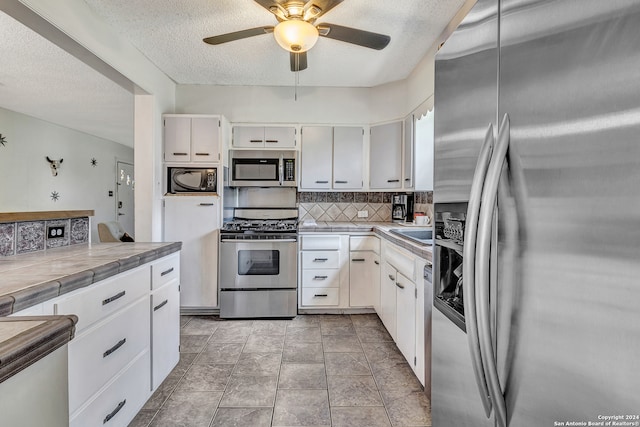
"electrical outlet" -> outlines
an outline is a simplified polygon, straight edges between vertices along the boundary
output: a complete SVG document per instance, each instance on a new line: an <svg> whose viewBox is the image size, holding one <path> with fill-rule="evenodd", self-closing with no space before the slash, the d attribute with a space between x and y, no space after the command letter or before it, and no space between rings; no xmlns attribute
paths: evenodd
<svg viewBox="0 0 640 427"><path fill-rule="evenodd" d="M367 218L368 216L368 211L366 210L362 210L364 211L358 211L357 213L357 217L360 218Z"/></svg>
<svg viewBox="0 0 640 427"><path fill-rule="evenodd" d="M47 239L61 238L64 237L64 232L65 226L50 226L48 227L47 228Z"/></svg>

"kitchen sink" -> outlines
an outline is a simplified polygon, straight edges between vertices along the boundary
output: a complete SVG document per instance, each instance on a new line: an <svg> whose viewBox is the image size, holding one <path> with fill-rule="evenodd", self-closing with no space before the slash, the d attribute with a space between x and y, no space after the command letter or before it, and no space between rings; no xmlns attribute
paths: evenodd
<svg viewBox="0 0 640 427"><path fill-rule="evenodd" d="M408 239L419 244L425 245L429 245L433 244L433 233L432 229L414 229L399 228L395 229L391 229L390 232L398 235Z"/></svg>

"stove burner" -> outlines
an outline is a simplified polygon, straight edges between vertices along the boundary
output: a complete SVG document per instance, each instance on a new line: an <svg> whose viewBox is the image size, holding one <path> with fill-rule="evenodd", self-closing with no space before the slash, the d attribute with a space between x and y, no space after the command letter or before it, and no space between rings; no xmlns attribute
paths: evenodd
<svg viewBox="0 0 640 427"><path fill-rule="evenodd" d="M289 233L297 231L297 219L277 220L251 220L235 219L228 222L223 225L222 231L229 232L245 233L246 232L285 232Z"/></svg>

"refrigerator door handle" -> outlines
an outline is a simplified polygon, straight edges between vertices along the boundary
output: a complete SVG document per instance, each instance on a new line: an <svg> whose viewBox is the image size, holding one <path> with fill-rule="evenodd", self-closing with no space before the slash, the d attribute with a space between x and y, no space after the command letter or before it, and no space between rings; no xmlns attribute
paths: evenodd
<svg viewBox="0 0 640 427"><path fill-rule="evenodd" d="M488 168L482 195L478 226L476 253L476 272L475 276L477 295L478 333L484 371L488 381L489 391L495 412L497 427L506 427L506 405L499 378L491 333L490 288L490 270L489 272L491 249L492 221L496 203L501 172L507 156L510 139L510 125L509 118L506 113L499 128L498 136L491 161Z"/></svg>
<svg viewBox="0 0 640 427"><path fill-rule="evenodd" d="M477 384L486 416L490 417L492 407L485 373L483 368L481 351L479 341L476 309L475 274L475 266L477 230L483 186L490 161L495 138L493 124L490 124L486 132L474 173L466 217L463 256L463 286L464 302L465 324L469 349L471 354L472 364Z"/></svg>

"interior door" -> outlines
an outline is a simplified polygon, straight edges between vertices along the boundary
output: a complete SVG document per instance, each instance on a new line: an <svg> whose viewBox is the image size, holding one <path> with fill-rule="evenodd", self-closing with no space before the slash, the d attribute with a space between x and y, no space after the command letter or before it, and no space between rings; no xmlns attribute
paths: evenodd
<svg viewBox="0 0 640 427"><path fill-rule="evenodd" d="M134 198L135 183L134 176L134 168L133 164L117 160L116 165L117 170L116 179L116 209L117 219L130 236L135 237Z"/></svg>

